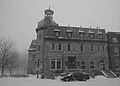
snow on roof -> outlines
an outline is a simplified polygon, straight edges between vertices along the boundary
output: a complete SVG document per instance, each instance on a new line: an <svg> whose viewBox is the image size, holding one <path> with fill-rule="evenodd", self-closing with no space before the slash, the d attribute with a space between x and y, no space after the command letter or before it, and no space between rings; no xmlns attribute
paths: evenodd
<svg viewBox="0 0 120 86"><path fill-rule="evenodd" d="M81 33L85 32L79 29L78 33L79 32L83 32Z"/></svg>
<svg viewBox="0 0 120 86"><path fill-rule="evenodd" d="M35 48L32 48L28 49L28 51L35 50L37 49Z"/></svg>
<svg viewBox="0 0 120 86"><path fill-rule="evenodd" d="M61 31L57 29L56 29L53 31Z"/></svg>
<svg viewBox="0 0 120 86"><path fill-rule="evenodd" d="M89 30L88 33L95 33L93 31Z"/></svg>

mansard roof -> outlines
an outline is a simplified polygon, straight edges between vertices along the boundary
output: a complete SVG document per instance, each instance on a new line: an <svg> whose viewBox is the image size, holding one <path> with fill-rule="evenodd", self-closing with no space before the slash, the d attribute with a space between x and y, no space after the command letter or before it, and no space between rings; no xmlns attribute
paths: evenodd
<svg viewBox="0 0 120 86"><path fill-rule="evenodd" d="M120 32L107 32L107 34L113 34L120 35Z"/></svg>
<svg viewBox="0 0 120 86"><path fill-rule="evenodd" d="M57 26L58 24L52 19L49 20L49 23L47 20L43 19L39 21L38 24L38 28L44 27L49 25L50 26Z"/></svg>
<svg viewBox="0 0 120 86"><path fill-rule="evenodd" d="M34 41L33 39L31 43L28 51L32 50L36 50L37 44L36 40L37 42L36 38Z"/></svg>
<svg viewBox="0 0 120 86"><path fill-rule="evenodd" d="M55 30L59 30L60 32L60 38L67 38L66 35L66 31L67 33L70 29L70 32L72 32L72 37L70 38L74 39L72 38L76 39L74 38L79 39L85 39L85 40L89 39L89 33L90 31L93 35L94 33L94 39L90 39L93 40L107 40L106 33L105 29L101 29L91 28L77 27L73 27L63 26L56 26L54 27L48 27L45 31L45 36L48 37L54 37L54 32ZM84 38L80 38L79 35L80 32L84 33L85 37ZM99 38L98 34L102 33L104 38L105 39L99 39Z"/></svg>

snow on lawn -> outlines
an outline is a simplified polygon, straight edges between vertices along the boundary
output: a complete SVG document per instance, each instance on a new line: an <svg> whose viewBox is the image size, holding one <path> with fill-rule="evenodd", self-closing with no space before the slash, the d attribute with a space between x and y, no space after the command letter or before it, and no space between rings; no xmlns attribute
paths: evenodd
<svg viewBox="0 0 120 86"><path fill-rule="evenodd" d="M44 79L37 79L36 76L31 76L27 78L0 78L0 86L120 86L120 78L106 78L102 76L99 76L94 79L92 79L85 81L79 81L65 82L61 81L60 78L54 79L56 80Z"/></svg>

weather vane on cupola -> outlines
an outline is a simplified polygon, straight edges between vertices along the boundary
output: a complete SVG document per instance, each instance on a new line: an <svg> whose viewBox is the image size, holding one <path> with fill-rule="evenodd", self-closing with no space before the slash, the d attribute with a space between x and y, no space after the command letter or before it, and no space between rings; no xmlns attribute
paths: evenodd
<svg viewBox="0 0 120 86"><path fill-rule="evenodd" d="M49 4L49 9L45 10L45 14L49 16L52 16L54 13L55 12L50 9L50 5Z"/></svg>

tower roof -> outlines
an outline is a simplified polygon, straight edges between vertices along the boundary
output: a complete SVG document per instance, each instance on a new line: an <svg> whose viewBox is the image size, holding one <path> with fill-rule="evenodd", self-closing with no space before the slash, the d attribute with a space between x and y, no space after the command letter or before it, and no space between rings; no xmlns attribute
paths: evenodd
<svg viewBox="0 0 120 86"><path fill-rule="evenodd" d="M50 9L50 5L48 10L47 8L44 12L46 13L45 14L49 15L53 15L54 13L55 12Z"/></svg>
<svg viewBox="0 0 120 86"><path fill-rule="evenodd" d="M38 22L38 28L39 28L47 26L58 26L58 25L53 19L54 10L53 12L50 8L50 5L49 8L44 11L45 15L44 19L43 19Z"/></svg>

